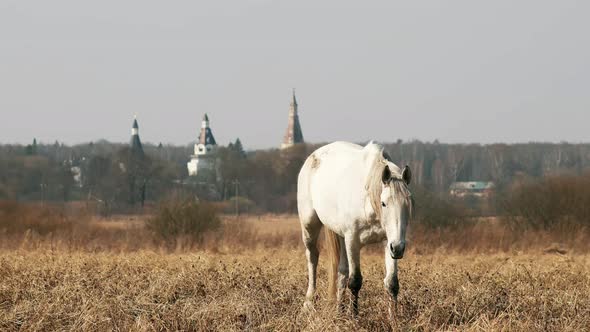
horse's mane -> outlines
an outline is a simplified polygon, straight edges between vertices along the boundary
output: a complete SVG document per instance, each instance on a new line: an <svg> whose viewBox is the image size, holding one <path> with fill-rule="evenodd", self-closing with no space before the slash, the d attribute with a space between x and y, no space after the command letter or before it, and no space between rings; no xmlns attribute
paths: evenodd
<svg viewBox="0 0 590 332"><path fill-rule="evenodd" d="M382 176L385 168L391 160L390 156L383 149L380 145L372 144L377 153L372 162L367 175L366 188L370 203L376 215L377 219L380 219L382 210L381 208ZM410 214L413 209L411 194L398 169L393 169L390 167L389 169L392 174L392 179L388 184L392 191L395 200L405 200L410 207Z"/></svg>

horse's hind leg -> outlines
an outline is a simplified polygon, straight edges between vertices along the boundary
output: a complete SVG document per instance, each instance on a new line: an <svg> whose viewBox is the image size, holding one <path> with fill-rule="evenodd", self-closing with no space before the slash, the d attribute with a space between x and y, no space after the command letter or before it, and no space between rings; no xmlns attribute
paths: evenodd
<svg viewBox="0 0 590 332"><path fill-rule="evenodd" d="M352 312L354 316L358 315L358 299L363 280L360 268L360 248L361 250L360 240L357 234L351 234L345 237L346 252L349 266L349 272L348 287L351 292Z"/></svg>
<svg viewBox="0 0 590 332"><path fill-rule="evenodd" d="M338 269L337 290L337 298L338 308L340 312L344 312L345 307L344 304L344 295L347 288L348 279L349 275L349 268L346 250L344 238L338 235L338 239L340 243L340 256Z"/></svg>
<svg viewBox="0 0 590 332"><path fill-rule="evenodd" d="M313 300L316 287L317 265L318 264L319 252L317 246L317 242L322 225L317 215L314 211L309 217L301 220L302 232L302 236L306 251L308 270L308 287L306 295L306 299L304 305L305 308L309 308L313 307Z"/></svg>

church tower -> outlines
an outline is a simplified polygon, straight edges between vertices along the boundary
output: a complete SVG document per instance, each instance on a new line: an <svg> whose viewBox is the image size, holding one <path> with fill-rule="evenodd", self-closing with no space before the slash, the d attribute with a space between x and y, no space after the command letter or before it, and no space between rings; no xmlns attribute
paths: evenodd
<svg viewBox="0 0 590 332"><path fill-rule="evenodd" d="M215 139L209 126L209 119L207 114L205 114L202 119L200 135L198 140L194 147L194 153L191 157L191 160L187 163L187 167L189 176L195 176L202 170L215 170L215 154L217 146Z"/></svg>
<svg viewBox="0 0 590 332"><path fill-rule="evenodd" d="M132 152L138 154L143 155L144 153L141 142L139 136L139 130L138 123L136 118L135 116L133 123L131 133L130 147Z"/></svg>
<svg viewBox="0 0 590 332"><path fill-rule="evenodd" d="M281 149L285 149L290 147L296 144L304 143L302 132L299 120L298 111L298 106L295 94L295 90L293 89L292 101L291 101L289 110L288 125L283 141L281 145Z"/></svg>

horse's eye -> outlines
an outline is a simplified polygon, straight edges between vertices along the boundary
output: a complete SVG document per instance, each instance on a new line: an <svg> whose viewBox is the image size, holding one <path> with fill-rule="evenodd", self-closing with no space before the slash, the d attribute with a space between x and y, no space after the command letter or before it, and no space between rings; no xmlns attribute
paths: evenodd
<svg viewBox="0 0 590 332"><path fill-rule="evenodd" d="M383 201L381 204L382 204L382 207L386 207L386 205Z"/></svg>

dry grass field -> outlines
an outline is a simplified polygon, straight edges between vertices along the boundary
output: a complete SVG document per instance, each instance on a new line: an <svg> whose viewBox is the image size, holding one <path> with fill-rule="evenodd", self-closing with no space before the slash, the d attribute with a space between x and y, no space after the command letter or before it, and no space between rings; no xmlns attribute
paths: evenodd
<svg viewBox="0 0 590 332"><path fill-rule="evenodd" d="M138 331L168 330L205 331L333 331L447 330L498 331L590 331L590 255L587 232L513 232L502 227L494 220L460 231L443 230L424 232L415 225L408 239L410 244L406 257L400 263L401 290L396 320L388 319L387 298L382 286L383 259L380 247L369 247L362 252L363 284L358 318L336 313L335 306L327 299L326 258L320 254L319 289L314 312L302 312L302 306L306 283L306 268L296 216L244 216L237 220L230 215L223 218L224 227L200 244L178 238L172 246L157 242L144 226L147 216L120 216L107 219L79 216L66 216L37 209L20 210L11 207L0 210L0 331L45 331L62 330L103 331L107 330ZM18 218L18 223L6 221Z"/></svg>
<svg viewBox="0 0 590 332"><path fill-rule="evenodd" d="M268 250L229 254L198 252L179 254L168 254L145 251L124 254L38 251L4 251L0 256L0 331L93 330L131 330L282 331L303 330L312 331L351 330L383 331L392 330L461 330L584 331L590 326L590 257L549 254L495 255L409 255L402 261L400 275L402 288L396 322L388 320L385 294L382 289L383 268L380 255L368 254L363 256L364 286L361 292L361 309L358 319L336 314L326 296L325 270L320 270L319 294L316 303L316 312L306 313L301 311L306 282L305 263L301 250Z"/></svg>

